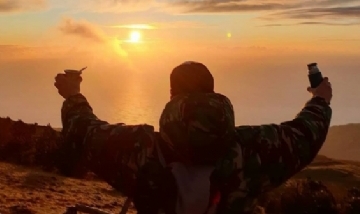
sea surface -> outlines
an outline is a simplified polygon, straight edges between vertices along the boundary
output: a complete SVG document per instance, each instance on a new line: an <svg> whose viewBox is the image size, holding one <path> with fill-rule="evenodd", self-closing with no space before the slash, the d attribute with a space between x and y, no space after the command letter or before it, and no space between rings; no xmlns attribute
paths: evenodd
<svg viewBox="0 0 360 214"><path fill-rule="evenodd" d="M278 66L269 71L257 69L251 71L214 69L212 72L215 79L215 91L229 97L235 109L237 125L254 125L270 123L278 123L293 119L311 96L306 90L308 85L307 72L303 67L290 71L285 67ZM169 71L148 72L140 71L133 72L88 70L83 75L82 92L88 99L98 117L111 123L119 123L134 124L145 123L153 125L158 129L158 120L165 105L169 100ZM54 127L61 127L60 111L63 98L58 95L56 90L53 86L55 71L45 71L41 69L34 69L34 73L15 68L10 72L0 71L0 117L8 116L15 120L20 119L28 123L49 124ZM327 72L322 72L330 77L333 86L334 96L332 103L333 113L332 125L335 125L360 122L360 89L358 85L360 78L360 71L355 71L339 74L338 70L330 67L322 67Z"/></svg>

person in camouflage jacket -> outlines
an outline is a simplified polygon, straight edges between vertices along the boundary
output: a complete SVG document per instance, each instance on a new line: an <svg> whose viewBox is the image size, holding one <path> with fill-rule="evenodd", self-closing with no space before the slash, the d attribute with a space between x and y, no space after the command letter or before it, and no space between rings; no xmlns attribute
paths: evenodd
<svg viewBox="0 0 360 214"><path fill-rule="evenodd" d="M226 214L251 213L259 194L276 188L305 167L314 159L326 139L331 119L332 111L329 105L332 97L332 89L327 77L317 89L307 88L313 96L294 119L283 123L254 126L235 126L234 112L230 100L225 96L214 92L214 80L210 72L203 64L195 62L187 62L175 67L170 76L171 98L164 108L159 122L160 128L159 132L155 132L153 126L145 124L138 125L110 124L99 119L94 113L85 96L80 93L81 76L71 77L65 74L57 74L55 85L60 95L65 98L61 112L63 128L62 132L65 142L61 149L63 159L59 167L64 174L73 176L91 170L117 190L134 199L134 203L139 213L175 213L176 199L176 187L174 179L168 169L170 163L180 162L188 166L213 166L214 170L209 178L211 184L208 211L214 208L216 213Z"/></svg>

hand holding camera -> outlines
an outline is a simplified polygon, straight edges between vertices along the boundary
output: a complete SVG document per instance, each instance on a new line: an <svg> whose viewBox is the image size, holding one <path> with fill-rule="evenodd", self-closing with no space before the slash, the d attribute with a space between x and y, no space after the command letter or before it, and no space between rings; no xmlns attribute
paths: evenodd
<svg viewBox="0 0 360 214"><path fill-rule="evenodd" d="M327 103L330 104L332 97L332 88L328 78L327 77L323 78L320 71L317 66L317 63L310 63L312 64L308 64L309 75L308 75L311 87L310 85L307 90L315 97L319 97L324 98Z"/></svg>

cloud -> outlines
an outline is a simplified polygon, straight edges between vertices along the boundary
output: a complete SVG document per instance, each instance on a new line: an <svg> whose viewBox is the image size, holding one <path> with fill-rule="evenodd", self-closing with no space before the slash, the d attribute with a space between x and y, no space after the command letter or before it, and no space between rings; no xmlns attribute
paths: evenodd
<svg viewBox="0 0 360 214"><path fill-rule="evenodd" d="M59 31L64 35L75 36L85 41L78 41L74 47L82 47L85 45L88 51L93 53L97 53L102 52L103 56L114 55L122 56L126 56L129 54L123 48L123 41L113 35L107 34L97 25L84 20L80 21L69 18L64 18L58 26ZM87 41L91 41L94 43L90 44Z"/></svg>
<svg viewBox="0 0 360 214"><path fill-rule="evenodd" d="M63 34L67 35L71 35L80 37L94 41L94 42L103 43L106 41L106 37L104 33L101 29L90 23L85 21L74 21L74 20L70 18L66 18L65 20L64 18L60 24L59 29Z"/></svg>
<svg viewBox="0 0 360 214"><path fill-rule="evenodd" d="M127 13L131 12L144 11L152 7L157 4L157 0L78 0L76 1L72 0L68 0L67 2L67 6L71 8L76 8L82 11L102 13L109 13L107 12L116 13Z"/></svg>
<svg viewBox="0 0 360 214"><path fill-rule="evenodd" d="M149 30L156 29L158 28L153 25L145 24L130 24L126 25L120 25L108 26L108 27L113 28L117 28L134 29L138 29Z"/></svg>
<svg viewBox="0 0 360 214"><path fill-rule="evenodd" d="M279 18L300 19L312 19L333 18L348 18L346 19L352 18L359 19L360 17L360 5L354 5L356 6L339 7L317 8L308 8L292 10L279 12L271 15Z"/></svg>
<svg viewBox="0 0 360 214"><path fill-rule="evenodd" d="M313 21L309 21L305 22L301 22L294 24L297 25L320 25L337 26L346 26L359 25L360 23L341 23L329 22Z"/></svg>
<svg viewBox="0 0 360 214"><path fill-rule="evenodd" d="M81 10L85 11L98 12L102 13L104 12L123 13L141 11L145 11L151 9L154 11L158 11L174 13L211 13L234 12L245 12L256 11L273 10L290 8L294 7L293 3L303 2L299 0L79 0L77 1L68 1L68 5L73 8L75 7Z"/></svg>
<svg viewBox="0 0 360 214"><path fill-rule="evenodd" d="M312 19L331 19L335 18L352 19L360 19L360 0L281 0L217 0L219 1L211 0L193 1L179 0L174 3L173 7L178 9L183 13L189 14L194 13L233 13L256 12L261 12L264 14L262 19L270 21L274 20L293 19L311 20ZM309 24L340 25L356 25L356 23L343 23L317 22L304 22L302 23L297 23L302 25Z"/></svg>
<svg viewBox="0 0 360 214"><path fill-rule="evenodd" d="M172 5L175 7L177 7L184 13L226 13L245 12L268 11L289 9L292 8L296 8L298 3L293 1L284 2L280 1L266 1L244 0L223 0L219 1L209 0L208 1L204 0L205 1L179 1Z"/></svg>
<svg viewBox="0 0 360 214"><path fill-rule="evenodd" d="M46 6L46 0L0 0L0 13L7 13L18 12L31 11L35 11L40 9L44 9Z"/></svg>
<svg viewBox="0 0 360 214"><path fill-rule="evenodd" d="M358 3L358 0L322 0L318 1L313 1L309 2L315 4L313 5L322 6L330 6L343 5L347 5L355 3Z"/></svg>
<svg viewBox="0 0 360 214"><path fill-rule="evenodd" d="M278 27L287 26L304 25L318 25L335 26L349 26L360 25L360 22L339 23L335 22L331 22L315 21L306 21L302 22L287 24L279 24L281 23L267 24L260 26L263 27Z"/></svg>
<svg viewBox="0 0 360 214"><path fill-rule="evenodd" d="M177 29L182 28L186 29L193 28L191 29L198 28L206 28L215 27L215 25L210 25L199 22L191 21L171 21L167 22L159 22L148 24L134 24L120 25L106 26L104 27L115 28L131 29L148 30L153 30L172 29Z"/></svg>
<svg viewBox="0 0 360 214"><path fill-rule="evenodd" d="M360 0L307 0L302 4L298 4L296 7L285 9L270 11L269 13L263 14L257 18L263 21L273 22L262 26L274 27L278 26L301 25L313 25L336 26L350 26L359 25L360 21ZM281 23L273 23L280 20L283 22L286 21L293 21L295 20L299 22L287 24ZM296 0L292 0L293 3Z"/></svg>
<svg viewBox="0 0 360 214"><path fill-rule="evenodd" d="M188 29L193 28L191 29L207 28L216 27L216 25L212 25L201 23L203 22L189 21L173 21L169 22L166 22L158 23L155 25L159 27L159 29L180 29L178 28Z"/></svg>
<svg viewBox="0 0 360 214"><path fill-rule="evenodd" d="M75 1L71 0L63 0L67 6L67 8L75 8L83 11L105 13L103 12L124 13L150 10L157 12L157 11L189 14L194 13L232 13L255 12L293 12L293 9L302 9L306 10L319 8L320 9L327 9L330 7L340 8L345 6L350 8L360 4L359 0L79 0Z"/></svg>
<svg viewBox="0 0 360 214"><path fill-rule="evenodd" d="M348 26L359 25L360 21L360 0L216 0L179 0L172 4L172 7L185 14L200 13L230 13L261 12L262 16L258 18L264 21L291 20L300 20L301 22L288 24L276 23L271 23L263 26L272 26L305 25L317 25L340 26Z"/></svg>

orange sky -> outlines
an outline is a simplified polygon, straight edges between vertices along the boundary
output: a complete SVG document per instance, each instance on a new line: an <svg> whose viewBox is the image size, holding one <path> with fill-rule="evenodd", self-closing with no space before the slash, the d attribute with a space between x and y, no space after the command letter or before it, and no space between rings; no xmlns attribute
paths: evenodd
<svg viewBox="0 0 360 214"><path fill-rule="evenodd" d="M33 99L25 92L31 91L52 101L41 100L35 97L36 102L51 102L53 106L60 105L62 100L53 98L52 77L63 69L89 67L86 90L91 93L92 84L105 84L95 86L100 90L112 90L103 85L117 82L113 79L99 80L99 72L103 75L121 75L116 73L137 73L166 78L161 89L167 90L168 75L173 67L184 61L190 60L201 61L207 65L218 79L223 79L218 89L231 92L223 83L241 77L240 85L248 80L279 88L264 91L264 87L250 86L246 89L270 102L275 106L297 90L291 80L302 80L295 86L306 88L306 63L316 61L324 72L336 84L338 93L343 93L334 100L334 107L340 109L345 113L351 111L343 106L345 101L350 109L360 108L360 102L356 100L359 94L356 90L360 76L360 2L356 0L227 0L220 1L206 0L187 1L181 0L146 0L140 1L130 0L76 0L0 0L0 99L7 101L0 105L0 117L9 114L21 118L25 113L13 110ZM129 34L136 30L141 36L138 42L130 42ZM282 93L284 87L290 87L294 91L283 93L284 97L277 96L270 98L271 93ZM48 112L50 118L59 118L55 110ZM303 101L295 104L300 105Z"/></svg>
<svg viewBox="0 0 360 214"><path fill-rule="evenodd" d="M257 55L264 51L269 52L296 52L306 55L308 51L317 52L321 54L329 54L333 52L348 54L358 54L360 46L360 27L360 1L352 0L236 0L213 1L153 0L136 1L108 0L96 1L90 0L66 1L46 0L0 0L0 51L10 51L8 45L23 46L28 52L21 51L19 58L24 57L30 58L35 57L31 52L38 48L44 48L59 57L74 48L91 53L99 51L106 52L106 57L113 57L114 53L118 53L121 59L127 57L136 59L155 54L160 55L166 52L177 55L187 55L193 51L204 54L209 47L220 50L226 56L240 54L238 48L250 49L251 54ZM129 26L134 25L151 26L151 29L138 29L142 35L142 43L137 45L125 43L131 30ZM13 48L14 55L18 55L20 50Z"/></svg>

